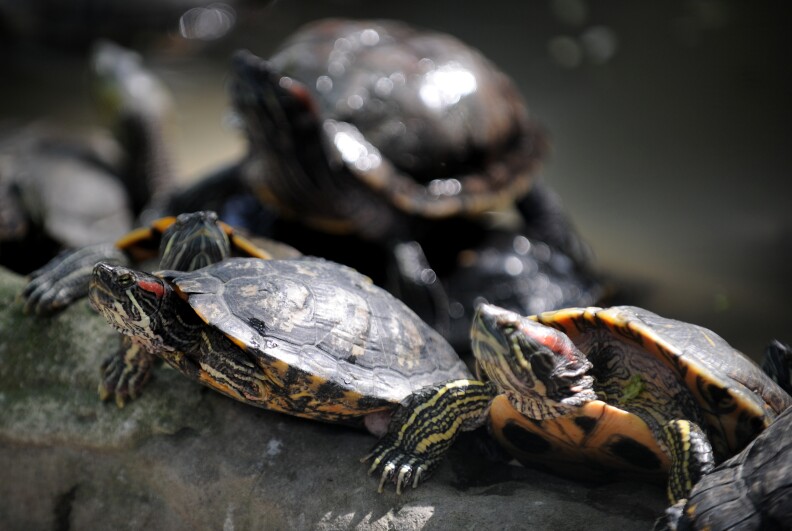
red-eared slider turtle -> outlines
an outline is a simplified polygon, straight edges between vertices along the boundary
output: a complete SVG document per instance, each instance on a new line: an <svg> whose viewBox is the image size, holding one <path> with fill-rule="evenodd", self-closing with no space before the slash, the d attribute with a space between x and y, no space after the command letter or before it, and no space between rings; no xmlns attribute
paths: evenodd
<svg viewBox="0 0 792 531"><path fill-rule="evenodd" d="M792 407L778 416L775 421L740 453L719 465L712 471L704 476L694 488L687 499L681 500L667 511L666 518L661 520L656 528L668 528L681 531L688 530L778 530L789 529L792 524Z"/></svg>
<svg viewBox="0 0 792 531"><path fill-rule="evenodd" d="M372 471L382 467L382 483L392 478L400 489L433 468L455 438L458 427L475 427L488 421L493 435L515 458L526 463L538 463L565 471L577 477L589 473L612 477L613 471L667 478L671 503L686 497L692 485L716 463L740 451L776 418L792 401L758 366L711 331L698 326L668 319L636 307L580 308L549 312L530 318L490 305L481 305L474 320L471 335L477 365L488 381L447 383L409 398L372 454Z"/></svg>
<svg viewBox="0 0 792 531"><path fill-rule="evenodd" d="M474 215L511 204L530 189L545 150L545 140L511 80L480 53L449 35L415 28L393 21L332 20L314 22L295 32L267 62L248 52L239 52L234 59L232 99L250 140L249 183L263 201L328 232L350 231L381 240L401 232L405 215L436 219L465 214Z"/></svg>
<svg viewBox="0 0 792 531"><path fill-rule="evenodd" d="M96 45L92 58L92 70L97 93L97 103L115 139L109 137L106 131L91 130L89 134L80 134L50 125L36 124L22 128L13 128L0 143L0 262L24 274L39 267L63 248L78 247L111 240L130 230L134 218L140 214L148 200L159 201L168 188L172 177L161 132L163 119L168 109L166 90L153 75L144 68L138 54L104 41Z"/></svg>
<svg viewBox="0 0 792 531"><path fill-rule="evenodd" d="M192 379L244 403L307 418L358 425L383 433L382 417L392 411L404 397L425 386L470 375L465 366L444 339L395 298L349 267L319 259L266 260L251 258L234 258L191 272L162 271L154 275L101 263L94 268L89 300L115 328Z"/></svg>
<svg viewBox="0 0 792 531"><path fill-rule="evenodd" d="M198 212L156 220L149 226L135 230L113 244L101 244L64 252L41 269L33 273L22 294L26 301L24 308L25 312L43 315L61 310L79 298L86 296L94 266L102 261L119 265L141 264L159 257L158 269L192 271L235 255L268 259L300 256L296 250L279 243L260 239L251 241L217 218L215 212ZM154 357L125 337L123 346L107 359L103 367L104 377L100 387L100 395L105 399L114 395L118 405L122 407L127 399L136 397L150 375Z"/></svg>

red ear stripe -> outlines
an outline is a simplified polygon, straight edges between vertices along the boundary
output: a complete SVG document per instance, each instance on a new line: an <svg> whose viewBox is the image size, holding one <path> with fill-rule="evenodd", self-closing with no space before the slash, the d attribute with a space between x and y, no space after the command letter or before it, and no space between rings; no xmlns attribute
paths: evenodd
<svg viewBox="0 0 792 531"><path fill-rule="evenodd" d="M164 293L164 289L161 283L157 282L149 281L139 281L138 286L142 289L152 293L158 297L162 297Z"/></svg>
<svg viewBox="0 0 792 531"><path fill-rule="evenodd" d="M296 100L313 114L318 115L319 113L313 96L303 84L298 81L289 78L289 81L280 86L289 91Z"/></svg>

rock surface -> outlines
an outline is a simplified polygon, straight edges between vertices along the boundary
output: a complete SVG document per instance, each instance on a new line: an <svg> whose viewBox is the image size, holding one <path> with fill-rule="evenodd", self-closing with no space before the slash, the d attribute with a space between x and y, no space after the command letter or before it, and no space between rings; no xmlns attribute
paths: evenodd
<svg viewBox="0 0 792 531"><path fill-rule="evenodd" d="M648 529L665 507L663 487L633 482L589 485L487 459L482 452L483 432L463 438L433 478L418 489L397 497L392 490L378 496L376 480L367 476L359 460L375 442L370 435L339 426L324 425L242 405L187 380L168 368L159 369L141 398L121 409L97 399L98 367L119 339L85 301L50 319L24 316L17 296L24 279L0 269L0 526L4 529L322 529L619 529Z"/></svg>

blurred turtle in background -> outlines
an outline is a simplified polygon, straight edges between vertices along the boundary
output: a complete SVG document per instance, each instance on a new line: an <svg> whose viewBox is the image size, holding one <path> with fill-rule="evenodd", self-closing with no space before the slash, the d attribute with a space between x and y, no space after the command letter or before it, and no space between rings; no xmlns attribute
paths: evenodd
<svg viewBox="0 0 792 531"><path fill-rule="evenodd" d="M88 141L71 137L43 124L36 124L14 132L0 141L0 264L21 273L26 273L43 264L64 247L78 247L114 238L130 228L134 218L125 189L105 155L114 152L114 146L99 138Z"/></svg>
<svg viewBox="0 0 792 531"><path fill-rule="evenodd" d="M41 123L21 128L5 127L0 145L0 264L24 274L42 265L64 247L81 247L100 242L111 241L130 229L135 218L145 213L146 204L157 204L171 185L172 175L162 135L162 121L169 108L169 97L163 85L143 67L139 55L109 42L101 42L95 46L92 56L92 71L96 85L98 105L112 133L112 138L97 131L85 136Z"/></svg>
<svg viewBox="0 0 792 531"><path fill-rule="evenodd" d="M166 118L172 109L171 95L161 80L145 67L139 54L108 41L100 41L94 47L92 55L92 69L98 108L107 126L122 149L117 172L127 191L133 213L150 222L170 192L174 180L173 161L164 132Z"/></svg>
<svg viewBox="0 0 792 531"><path fill-rule="evenodd" d="M525 314L558 307L594 304L604 291L591 271L589 252L565 215L557 197L539 179L539 168L548 148L544 133L527 109L513 82L482 54L453 37L391 21L356 21L331 19L312 23L297 31L267 61L243 50L234 55L230 97L248 139L248 154L242 159L173 197L170 212L214 208L227 217L253 230L292 244L305 252L352 265L392 291L444 334L467 329L477 301L495 299ZM528 253L521 242L527 241L548 252ZM454 346L467 347L466 336ZM496 228L506 236L492 236Z"/></svg>

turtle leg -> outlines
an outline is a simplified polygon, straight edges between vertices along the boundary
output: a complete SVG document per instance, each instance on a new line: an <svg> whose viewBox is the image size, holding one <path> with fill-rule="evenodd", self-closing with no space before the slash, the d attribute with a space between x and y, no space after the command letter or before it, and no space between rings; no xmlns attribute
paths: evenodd
<svg viewBox="0 0 792 531"><path fill-rule="evenodd" d="M589 266L592 256L591 250L578 233L565 211L558 195L551 188L540 182L535 184L530 192L515 204L525 223L525 236L534 239L541 241L559 250L571 258L577 265L585 268Z"/></svg>
<svg viewBox="0 0 792 531"><path fill-rule="evenodd" d="M31 273L29 281L21 295L25 299L24 312L28 314L44 315L51 314L63 309L78 299L87 295L90 281L94 265L100 261L115 264L128 264L128 257L113 244L99 244L62 252L43 267Z"/></svg>
<svg viewBox="0 0 792 531"><path fill-rule="evenodd" d="M150 378L156 357L124 335L122 345L120 349L104 361L101 368L102 376L98 391L101 400L106 400L113 396L118 407L123 408L127 401L137 398L140 394L141 389Z"/></svg>
<svg viewBox="0 0 792 531"><path fill-rule="evenodd" d="M714 468L714 457L711 445L707 437L698 425L688 420L671 420L663 427L662 438L667 447L671 460L667 491L668 498L673 507L678 506L686 501L694 485L706 474Z"/></svg>
<svg viewBox="0 0 792 531"><path fill-rule="evenodd" d="M392 263L391 267L395 272L388 281L392 287L391 291L443 336L447 337L450 329L449 304L448 297L437 275L430 265L420 244L415 241L397 243L392 248L391 253Z"/></svg>
<svg viewBox="0 0 792 531"><path fill-rule="evenodd" d="M409 484L414 488L436 468L460 432L474 429L484 424L492 400L496 392L493 384L464 379L426 387L408 396L395 411L387 433L361 461L371 460L369 475L381 468L381 474L378 492L382 492L385 482L394 481L398 495Z"/></svg>
<svg viewBox="0 0 792 531"><path fill-rule="evenodd" d="M792 348L784 343L774 340L765 350L762 368L783 390L792 395Z"/></svg>

